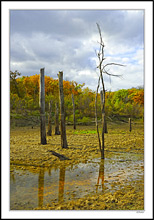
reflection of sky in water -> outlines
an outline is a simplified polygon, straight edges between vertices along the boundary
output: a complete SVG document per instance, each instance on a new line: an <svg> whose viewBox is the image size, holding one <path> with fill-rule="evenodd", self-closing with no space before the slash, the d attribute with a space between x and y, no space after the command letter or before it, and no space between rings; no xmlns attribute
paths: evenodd
<svg viewBox="0 0 154 220"><path fill-rule="evenodd" d="M114 155L114 159L105 159L103 164L100 159L96 159L85 164L81 163L72 167L61 167L57 169L44 170L44 168L40 168L37 173L33 173L29 171L23 171L17 166L11 174L10 193L10 209L32 209L44 205L48 203L52 204L53 202L68 201L76 198L80 198L91 193L104 192L110 191L114 191L118 189L118 185L113 186L113 184L119 181L122 183L127 184L133 180L137 180L143 178L143 169L140 167L143 166L143 161L136 157L138 155L132 155L129 158L127 153L127 158L122 157Z"/></svg>

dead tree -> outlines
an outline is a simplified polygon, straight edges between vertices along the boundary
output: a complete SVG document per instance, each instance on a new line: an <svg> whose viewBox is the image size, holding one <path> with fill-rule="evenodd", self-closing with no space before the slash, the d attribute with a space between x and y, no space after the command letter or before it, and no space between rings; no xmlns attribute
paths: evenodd
<svg viewBox="0 0 154 220"><path fill-rule="evenodd" d="M108 133L107 130L107 125L106 116L104 114L104 133ZM103 91L101 89L100 94L100 98L101 100L100 99L101 103L101 110L103 107Z"/></svg>
<svg viewBox="0 0 154 220"><path fill-rule="evenodd" d="M40 106L40 117L41 121L40 126L41 140L41 144L45 145L46 143L47 145L46 137L46 133L45 118L45 87L44 72L44 68L41 68L40 71L40 104L39 102Z"/></svg>
<svg viewBox="0 0 154 220"><path fill-rule="evenodd" d="M95 116L97 117L97 97L98 92L100 85L100 81L103 89L101 93L101 104L102 122L102 144L101 142L99 133L98 124L97 118L96 119L96 127L98 136L99 146L101 153L101 158L104 159L104 135L105 131L107 128L105 116L105 88L103 74L106 74L110 76L116 76L120 77L122 75L115 75L108 73L109 72L105 69L107 66L114 65L124 66L124 65L113 63L109 63L105 65L103 65L103 61L105 60L104 53L104 48L105 46L103 41L102 38L101 30L99 24L96 23L99 32L100 40L99 44L100 46L98 53L96 51L97 58L98 56L99 64L97 67L99 70L99 77L96 94L95 105Z"/></svg>
<svg viewBox="0 0 154 220"><path fill-rule="evenodd" d="M58 76L59 80L59 90L60 106L60 117L61 133L61 147L64 148L68 148L66 134L65 118L64 100L63 85L63 72L59 72Z"/></svg>
<svg viewBox="0 0 154 220"><path fill-rule="evenodd" d="M74 98L74 94L72 92L72 97L73 111L73 128L76 129L76 125L75 112L75 107Z"/></svg>
<svg viewBox="0 0 154 220"><path fill-rule="evenodd" d="M131 122L131 118L129 118L129 129L130 133L132 129Z"/></svg>
<svg viewBox="0 0 154 220"><path fill-rule="evenodd" d="M59 126L59 109L58 102L56 102L55 105L55 135L60 135Z"/></svg>
<svg viewBox="0 0 154 220"><path fill-rule="evenodd" d="M51 117L52 103L52 102L50 99L49 105L49 109L48 122L48 130L47 135L51 136L52 134L52 130Z"/></svg>

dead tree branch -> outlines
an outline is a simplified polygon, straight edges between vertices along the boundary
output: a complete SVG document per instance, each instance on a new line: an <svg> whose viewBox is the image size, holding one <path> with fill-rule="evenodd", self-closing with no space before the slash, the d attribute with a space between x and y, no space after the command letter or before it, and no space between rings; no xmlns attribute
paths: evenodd
<svg viewBox="0 0 154 220"><path fill-rule="evenodd" d="M51 150L49 150L47 151L53 153L51 154L57 157L61 160L70 160L70 158L69 158L64 155L63 155Z"/></svg>

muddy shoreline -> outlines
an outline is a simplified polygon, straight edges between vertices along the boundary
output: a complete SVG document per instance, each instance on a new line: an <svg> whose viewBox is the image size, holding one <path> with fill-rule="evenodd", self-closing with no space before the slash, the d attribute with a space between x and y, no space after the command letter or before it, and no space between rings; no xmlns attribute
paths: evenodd
<svg viewBox="0 0 154 220"><path fill-rule="evenodd" d="M68 195L68 200L64 199L63 202L54 201L56 202L42 204L42 207L30 207L30 209L43 209L50 210L48 209L68 210L72 209L83 210L117 210L144 210L144 129L143 124L135 124L131 132L128 131L128 126L124 124L116 125L110 124L108 127L108 132L105 136L105 161L110 160L114 160L111 168L111 173L109 173L107 164L104 165L104 170L106 170L106 174L104 176L104 186L114 188L117 184L119 189L112 192L110 191L87 193L82 197L78 196L69 198L69 192ZM40 132L39 127L19 127L11 129L10 134L10 174L17 168L23 172L29 172L34 174L38 174L42 168L46 172L50 169L60 169L64 165L66 170L72 167L72 169L79 164L91 164L96 159L100 165L100 154L97 139L97 135L95 132L95 126L78 126L77 130L73 130L71 126L67 126L67 133L68 149L61 149L61 144L60 135L47 136L47 145L40 145ZM114 177L114 170L117 166L117 160L119 164L125 164L128 171L132 169L131 164L134 166L135 174L138 177L135 179L131 179L131 175L126 178L126 181L115 179L115 181L110 184L110 179ZM61 161L60 159L49 152L50 150L66 156L71 159L69 160ZM13 209L28 209L27 206L20 206L20 201L17 206L13 206ZM96 179L100 170L96 169ZM89 179L91 176L92 171L89 171ZM65 181L65 188L67 185L67 181ZM122 174L119 174L120 177L122 178ZM80 177L80 173L76 175ZM94 183L92 187L96 187ZM69 175L67 170L67 175Z"/></svg>

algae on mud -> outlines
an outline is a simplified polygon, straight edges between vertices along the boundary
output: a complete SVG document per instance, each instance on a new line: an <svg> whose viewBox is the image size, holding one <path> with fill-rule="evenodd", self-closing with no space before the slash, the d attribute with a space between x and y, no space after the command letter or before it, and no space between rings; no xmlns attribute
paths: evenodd
<svg viewBox="0 0 154 220"><path fill-rule="evenodd" d="M65 184L66 196L69 200L65 199L61 202L56 201L52 203L48 202L40 207L29 207L29 209L63 209L70 210L68 209L86 210L97 209L103 210L107 209L112 210L144 210L144 131L143 124L134 124L131 133L129 132L128 127L124 124L117 125L109 124L108 129L108 134L105 134L105 163L111 161L110 170L104 165L106 172L104 177L104 187L108 186L108 191L104 188L104 192L99 190L100 184L95 181L93 187L98 189L97 194L95 190L84 189L88 191L76 197L77 188L81 189L80 185L84 184L81 180L78 186L77 184L75 190L69 191ZM78 126L75 132L71 126L67 126L67 133L68 149L61 149L60 140L60 136L58 135L47 136L47 145L40 145L39 127L34 128L28 127L17 128L11 129L10 136L10 171L12 176L14 169L22 171L20 174L21 176L28 171L34 174L39 174L41 167L45 172L51 169L59 169L65 165L66 169L70 169L75 170L75 167L79 164L93 164L91 169L88 173L89 177L94 174L95 168L95 159L99 161L100 155L97 140L97 135L95 132L95 126ZM72 160L61 161L55 156L48 152L49 149L65 155ZM28 209L26 205L20 206L20 202L14 209ZM121 169L120 164L126 165L127 170ZM114 169L117 165L117 161L119 165L118 171ZM71 174L67 171L66 172L66 176ZM77 173L78 176L81 177L81 173ZM103 181L103 179L100 175L100 181ZM133 170L134 166L134 173L128 171ZM70 180L68 184L72 184ZM51 191L47 193L51 195ZM72 183L75 183L72 178ZM62 181L60 186L63 186ZM63 177L61 172L61 178Z"/></svg>

